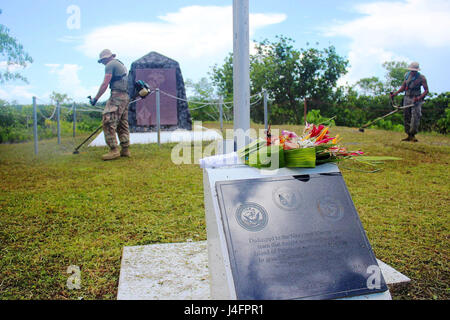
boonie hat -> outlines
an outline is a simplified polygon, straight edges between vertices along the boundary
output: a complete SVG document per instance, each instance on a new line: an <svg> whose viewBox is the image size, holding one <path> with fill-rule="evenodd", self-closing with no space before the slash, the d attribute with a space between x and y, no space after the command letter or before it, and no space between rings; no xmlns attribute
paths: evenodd
<svg viewBox="0 0 450 320"><path fill-rule="evenodd" d="M98 63L101 63L102 60L105 59L112 57L116 57L117 56L110 51L112 50L106 49L105 49L100 53Z"/></svg>
<svg viewBox="0 0 450 320"><path fill-rule="evenodd" d="M417 62L412 62L408 67L407 69L411 71L418 71L420 70L419 65L419 63Z"/></svg>

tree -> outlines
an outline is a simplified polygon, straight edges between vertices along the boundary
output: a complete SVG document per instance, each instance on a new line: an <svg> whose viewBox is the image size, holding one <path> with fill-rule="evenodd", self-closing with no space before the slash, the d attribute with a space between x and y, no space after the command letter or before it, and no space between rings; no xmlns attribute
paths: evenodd
<svg viewBox="0 0 450 320"><path fill-rule="evenodd" d="M193 119L197 120L208 121L215 121L219 119L220 115L218 104L218 96L215 92L213 84L209 82L207 78L203 77L197 82L187 79L185 84L187 88L191 89L192 94L190 94L189 99L189 106L191 110L190 112ZM224 120L229 119L232 113L231 109L227 108L223 104L223 112ZM213 102L217 101L217 103Z"/></svg>
<svg viewBox="0 0 450 320"><path fill-rule="evenodd" d="M298 124L302 123L303 107L303 102L305 98L320 102L332 100L337 80L347 72L348 61L336 54L333 46L321 50L313 48L303 49L295 49L293 39L282 36L277 36L275 41L265 40L256 44L256 54L250 57L251 95L261 92L264 89L268 91L270 100L274 101L271 107L271 123L287 123ZM215 65L210 72L211 79L218 92L227 99L232 100L233 92L233 57L230 53L222 66ZM251 110L251 117L253 121L262 123L264 115L262 104L254 106Z"/></svg>
<svg viewBox="0 0 450 320"><path fill-rule="evenodd" d="M264 88L269 91L269 96L275 101L272 107L271 117L273 122L300 124L302 120L304 98L321 103L330 101L333 96L333 91L339 78L347 72L348 61L337 54L333 46L320 50L315 48L299 49L294 48L292 39L282 36L277 36L275 42L264 40L256 45L257 52L252 58L251 69L252 91L258 92Z"/></svg>
<svg viewBox="0 0 450 320"><path fill-rule="evenodd" d="M58 93L54 91L53 91L51 95L50 96L50 100L56 102L60 102L58 103L62 104L65 102L69 103L69 102L73 100L67 96L69 95L66 94Z"/></svg>
<svg viewBox="0 0 450 320"><path fill-rule="evenodd" d="M22 45L18 41L18 40L9 35L10 30L4 25L0 24L0 62L6 62L6 71L0 71L0 83L2 84L14 80L21 80L27 83L28 82L26 78L18 72L13 70L19 67L26 67L27 63L32 63L33 60L29 54L25 52ZM0 15L2 12L0 9Z"/></svg>
<svg viewBox="0 0 450 320"><path fill-rule="evenodd" d="M208 73L213 85L217 88L217 93L225 99L223 100L233 100L233 54L229 53L227 57L226 57L222 66L219 66L216 64L212 67L210 72Z"/></svg>
<svg viewBox="0 0 450 320"><path fill-rule="evenodd" d="M386 69L387 72L385 77L386 79L385 86L386 90L391 91L397 90L403 83L405 74L407 71L407 66L408 66L407 62L401 61L391 61L387 62L384 62L382 66Z"/></svg>
<svg viewBox="0 0 450 320"><path fill-rule="evenodd" d="M380 81L378 77L372 77L370 78L364 78L359 80L356 84L356 86L360 87L365 95L370 95L374 96L383 94L385 91L385 85L384 83Z"/></svg>

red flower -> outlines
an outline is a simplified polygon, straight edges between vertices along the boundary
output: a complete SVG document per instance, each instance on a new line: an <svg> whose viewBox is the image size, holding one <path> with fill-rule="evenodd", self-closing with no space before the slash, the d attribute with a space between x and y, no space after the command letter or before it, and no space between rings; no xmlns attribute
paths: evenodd
<svg viewBox="0 0 450 320"><path fill-rule="evenodd" d="M318 145L326 143L335 139L335 137L330 137L327 135L321 140L316 142L315 145Z"/></svg>
<svg viewBox="0 0 450 320"><path fill-rule="evenodd" d="M318 136L322 131L325 127L324 125L319 125L317 128L313 123L313 127L311 131L310 137L312 138Z"/></svg>

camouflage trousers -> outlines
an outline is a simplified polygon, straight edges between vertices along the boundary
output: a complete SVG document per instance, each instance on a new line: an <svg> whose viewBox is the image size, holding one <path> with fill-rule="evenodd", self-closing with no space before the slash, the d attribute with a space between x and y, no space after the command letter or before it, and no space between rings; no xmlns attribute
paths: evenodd
<svg viewBox="0 0 450 320"><path fill-rule="evenodd" d="M422 115L421 110L424 103L423 101L419 102L416 102L414 106L409 108L404 109L404 122L405 132L409 135L413 135L417 134L419 129L420 121ZM406 105L414 104L414 97L405 96L404 99L403 106L408 106Z"/></svg>
<svg viewBox="0 0 450 320"><path fill-rule="evenodd" d="M119 138L120 144L123 148L129 147L129 136L128 111L129 97L126 92L112 90L110 99L109 99L103 112L102 124L106 143L112 150L118 147L116 136L116 131Z"/></svg>

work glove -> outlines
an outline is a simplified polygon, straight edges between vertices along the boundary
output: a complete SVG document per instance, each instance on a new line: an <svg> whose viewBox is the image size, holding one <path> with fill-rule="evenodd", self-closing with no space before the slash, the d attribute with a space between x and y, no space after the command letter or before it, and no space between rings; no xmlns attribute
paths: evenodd
<svg viewBox="0 0 450 320"><path fill-rule="evenodd" d="M97 101L96 99L91 97L90 95L88 98L91 105L94 106L96 105Z"/></svg>

